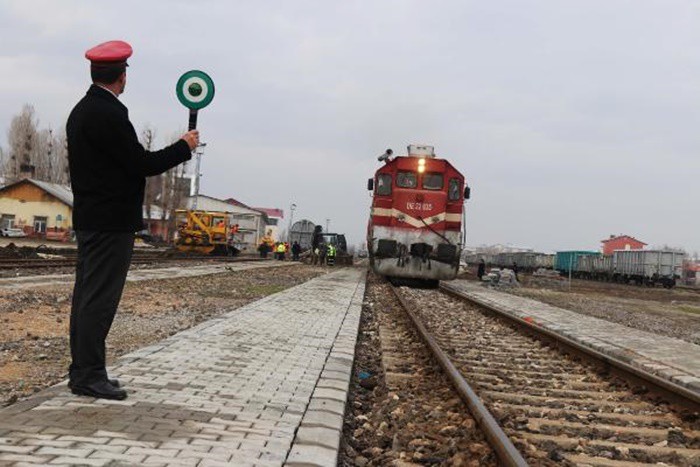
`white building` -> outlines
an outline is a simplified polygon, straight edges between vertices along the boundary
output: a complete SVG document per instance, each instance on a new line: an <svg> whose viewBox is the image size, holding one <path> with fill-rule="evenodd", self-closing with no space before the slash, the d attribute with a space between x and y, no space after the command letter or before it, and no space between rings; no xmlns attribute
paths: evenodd
<svg viewBox="0 0 700 467"><path fill-rule="evenodd" d="M286 238L281 238L281 232L287 227L283 225L284 213L283 209L273 208L268 208L254 207L255 210L265 213L268 218L268 226L265 233L270 236L275 241L286 241Z"/></svg>

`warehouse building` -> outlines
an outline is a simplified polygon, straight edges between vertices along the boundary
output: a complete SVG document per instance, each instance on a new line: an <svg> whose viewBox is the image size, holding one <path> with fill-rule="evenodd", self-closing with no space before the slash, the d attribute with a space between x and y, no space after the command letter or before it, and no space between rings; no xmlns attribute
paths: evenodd
<svg viewBox="0 0 700 467"><path fill-rule="evenodd" d="M0 228L21 228L28 236L59 240L69 240L72 227L73 194L70 187L28 178L26 178L0 188Z"/></svg>

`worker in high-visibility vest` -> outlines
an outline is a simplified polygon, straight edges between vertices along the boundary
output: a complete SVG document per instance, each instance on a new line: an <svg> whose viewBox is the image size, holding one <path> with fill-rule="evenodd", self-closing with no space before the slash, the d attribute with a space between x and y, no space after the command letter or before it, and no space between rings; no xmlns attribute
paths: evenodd
<svg viewBox="0 0 700 467"><path fill-rule="evenodd" d="M335 261L336 251L336 247L331 244L329 244L327 250L327 263L329 266L333 266Z"/></svg>
<svg viewBox="0 0 700 467"><path fill-rule="evenodd" d="M276 253L277 251L278 260L284 261L285 260L286 246L284 242L280 242L277 248Z"/></svg>

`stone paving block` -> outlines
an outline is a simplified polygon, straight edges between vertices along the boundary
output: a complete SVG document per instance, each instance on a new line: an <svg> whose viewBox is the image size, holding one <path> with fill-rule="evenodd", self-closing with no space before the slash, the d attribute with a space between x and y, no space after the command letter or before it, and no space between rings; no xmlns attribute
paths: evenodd
<svg viewBox="0 0 700 467"><path fill-rule="evenodd" d="M83 458L89 456L93 451L89 449L59 448L44 446L36 450L35 454L40 456L42 455L61 456Z"/></svg>
<svg viewBox="0 0 700 467"><path fill-rule="evenodd" d="M296 442L302 444L309 444L318 445L338 451L339 448L341 432L332 428L307 426L302 425L297 432L296 438Z"/></svg>
<svg viewBox="0 0 700 467"><path fill-rule="evenodd" d="M93 452L89 457L89 459L93 459L104 460L115 463L118 462L127 463L132 465L136 465L141 464L146 457L145 455L131 454L133 455L116 453L104 452Z"/></svg>
<svg viewBox="0 0 700 467"><path fill-rule="evenodd" d="M343 415L332 412L309 410L305 415L302 421L302 426L320 426L334 429L338 431L342 431L343 421Z"/></svg>
<svg viewBox="0 0 700 467"><path fill-rule="evenodd" d="M88 459L80 457L63 456L52 459L49 463L49 465L60 465L73 466L77 465L100 466L104 466L111 462L107 459Z"/></svg>
<svg viewBox="0 0 700 467"><path fill-rule="evenodd" d="M337 400L320 398L321 397L314 397L309 404L308 409L310 410L331 412L343 416L345 412L345 403Z"/></svg>
<svg viewBox="0 0 700 467"><path fill-rule="evenodd" d="M320 378L316 388L324 388L335 389L346 392L348 391L349 382L334 380L330 379Z"/></svg>
<svg viewBox="0 0 700 467"><path fill-rule="evenodd" d="M291 450L286 462L285 466L293 467L312 466L335 467L337 460L337 450L315 445L297 444Z"/></svg>
<svg viewBox="0 0 700 467"><path fill-rule="evenodd" d="M54 457L50 456L37 456L22 454L4 453L0 453L0 462L6 465L10 463L30 463L34 465L42 463L47 463Z"/></svg>

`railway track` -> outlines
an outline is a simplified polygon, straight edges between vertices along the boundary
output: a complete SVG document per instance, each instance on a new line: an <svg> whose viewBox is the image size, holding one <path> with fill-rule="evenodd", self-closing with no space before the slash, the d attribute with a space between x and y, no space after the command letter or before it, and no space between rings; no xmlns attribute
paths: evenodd
<svg viewBox="0 0 700 467"><path fill-rule="evenodd" d="M595 356L572 355L566 344L557 342L557 337L538 335L529 325L495 315L494 311L443 291L392 288L484 431L503 465L524 465L523 454L549 464L625 467L650 464L692 466L700 466L700 426L697 397L666 384L657 387L653 376L623 374L625 369L615 367L612 361L597 361ZM657 394L673 395L673 404Z"/></svg>
<svg viewBox="0 0 700 467"><path fill-rule="evenodd" d="M77 263L77 258L73 257L71 258L0 258L0 270L59 268L75 267ZM222 257L200 256L173 256L155 255L151 254L145 255L136 254L132 259L132 264L147 264L173 262L187 262L198 261L221 262L259 261L263 259L252 257Z"/></svg>

